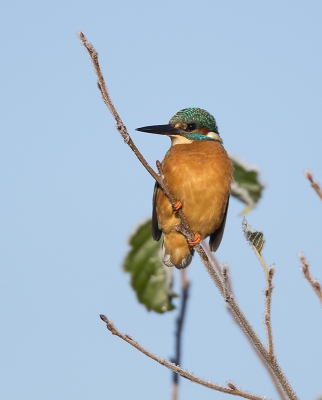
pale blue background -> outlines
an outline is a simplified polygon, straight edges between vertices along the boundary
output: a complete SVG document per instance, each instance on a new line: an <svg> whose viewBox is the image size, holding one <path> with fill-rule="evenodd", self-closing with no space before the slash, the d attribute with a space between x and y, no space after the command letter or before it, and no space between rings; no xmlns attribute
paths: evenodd
<svg viewBox="0 0 322 400"><path fill-rule="evenodd" d="M121 268L129 234L139 222L150 216L153 181L119 136L96 87L96 79L88 55L75 35L80 28L97 49L110 93L134 140L152 165L163 156L169 146L169 139L133 131L137 126L166 123L175 112L186 107L202 107L214 114L227 151L261 168L266 189L259 205L247 218L253 227L264 231L267 241L264 254L268 263L277 263L272 309L273 329L278 360L301 399L314 399L322 390L321 348L322 310L318 300L302 276L296 254L303 250L311 263L313 276L322 278L322 204L303 175L304 168L311 168L317 180L322 182L322 93L322 3L318 1L160 1L5 1L0 7L1 53L1 278L0 282L1 320L0 399L96 399L170 399L171 373L108 332L97 315L104 313L124 332L158 355L167 358L173 356L174 322L177 314L157 315L139 305ZM225 309L224 303L196 256L188 272L192 285L185 330L182 366L204 378L223 385L229 378L244 389L273 398L278 398L265 370ZM265 284L263 272L242 234L240 213L243 205L232 199L223 243L217 254L220 261L229 263L236 297L260 337L265 340L263 291ZM229 397L181 379L180 399L225 399Z"/></svg>

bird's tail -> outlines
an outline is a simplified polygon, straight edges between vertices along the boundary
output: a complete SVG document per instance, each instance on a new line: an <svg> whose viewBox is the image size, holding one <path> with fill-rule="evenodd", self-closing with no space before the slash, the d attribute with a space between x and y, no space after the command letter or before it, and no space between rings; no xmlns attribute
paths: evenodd
<svg viewBox="0 0 322 400"><path fill-rule="evenodd" d="M164 235L162 247L162 260L165 265L169 267L175 267L179 269L185 268L189 266L193 258L194 250L190 248L187 242L185 237L180 233L176 232L171 232Z"/></svg>

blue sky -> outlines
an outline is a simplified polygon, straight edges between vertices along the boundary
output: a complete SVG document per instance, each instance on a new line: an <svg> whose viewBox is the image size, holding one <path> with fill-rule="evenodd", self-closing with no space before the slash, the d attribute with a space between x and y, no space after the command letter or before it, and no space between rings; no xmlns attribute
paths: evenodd
<svg viewBox="0 0 322 400"><path fill-rule="evenodd" d="M107 332L98 315L103 312L124 332L158 355L169 359L173 354L175 311L162 316L149 313L137 301L121 268L128 237L138 223L150 216L153 181L121 139L96 87L96 79L88 56L75 34L81 29L99 52L101 65L113 100L135 142L152 165L165 154L170 144L167 138L133 131L136 127L166 123L179 109L199 106L214 114L227 151L260 168L266 188L258 207L248 215L248 221L253 227L263 231L267 241L264 253L267 263L276 265L272 310L273 331L278 361L300 398L313 399L322 391L321 358L321 305L300 272L296 254L302 250L310 260L313 276L322 279L321 259L322 205L304 177L303 170L310 167L318 181L322 182L321 134L322 84L321 26L322 4L318 1L161 1L58 1L53 2L23 1L3 2L0 7L1 54L1 155L0 241L1 259L0 301L1 333L0 396L4 399L170 399L171 373ZM187 273L192 284L183 341L183 367L206 379L222 385L230 379L243 389L272 398L278 398L266 372L239 330L232 322L223 302L196 256ZM241 226L241 203L232 199L223 242L217 253L218 259L229 264L232 283L239 303L260 337L265 341L263 289L266 285L262 269L243 237ZM228 395L213 392L181 379L180 399L226 399Z"/></svg>

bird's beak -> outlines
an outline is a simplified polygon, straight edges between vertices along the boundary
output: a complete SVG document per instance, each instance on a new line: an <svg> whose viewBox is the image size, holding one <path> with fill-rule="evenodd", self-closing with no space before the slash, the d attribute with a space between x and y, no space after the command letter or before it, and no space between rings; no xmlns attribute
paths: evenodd
<svg viewBox="0 0 322 400"><path fill-rule="evenodd" d="M169 125L161 125L147 126L135 129L138 131L139 131L156 134L167 135L181 135L180 130L179 130L171 125L167 124Z"/></svg>

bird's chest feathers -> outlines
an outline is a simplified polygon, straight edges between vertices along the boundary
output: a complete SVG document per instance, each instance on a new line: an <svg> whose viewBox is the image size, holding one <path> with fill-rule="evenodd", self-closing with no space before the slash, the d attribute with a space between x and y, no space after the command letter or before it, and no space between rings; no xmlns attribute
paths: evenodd
<svg viewBox="0 0 322 400"><path fill-rule="evenodd" d="M178 145L172 146L163 162L163 170L169 188L174 197L183 203L183 211L192 227L194 229L202 231L203 224L208 224L209 219L215 227L220 221L225 210L229 194L232 177L232 166L229 158L226 152L218 142L211 143L194 142L190 144Z"/></svg>
<svg viewBox="0 0 322 400"><path fill-rule="evenodd" d="M220 144L216 142L196 142L194 141L189 144L179 144L173 145L167 154L163 162L163 168L165 176L171 191L177 192L178 191L182 193L186 191L194 190L198 191L206 189L211 190L209 184L213 187L217 183L221 184L225 180L230 186L230 182L232 170L231 163L226 152Z"/></svg>

